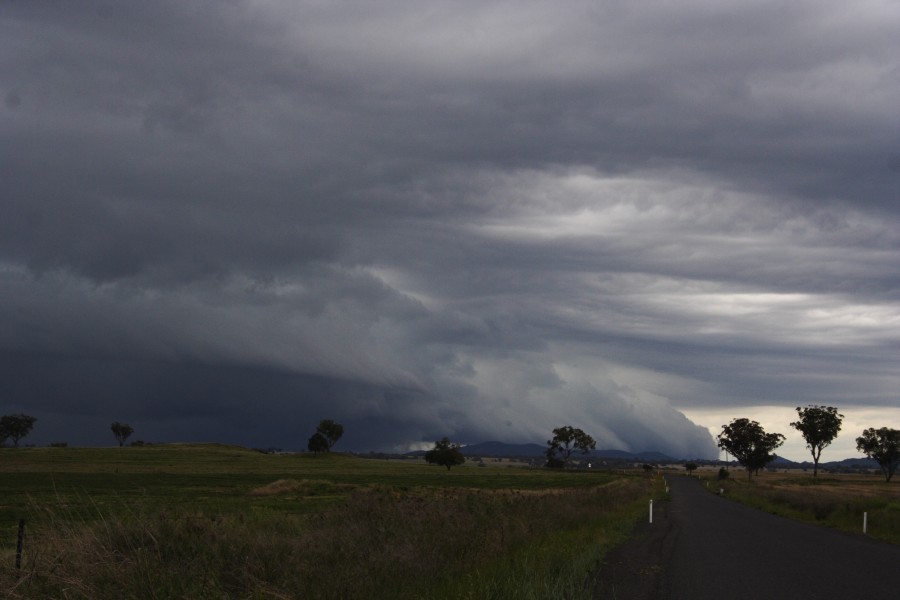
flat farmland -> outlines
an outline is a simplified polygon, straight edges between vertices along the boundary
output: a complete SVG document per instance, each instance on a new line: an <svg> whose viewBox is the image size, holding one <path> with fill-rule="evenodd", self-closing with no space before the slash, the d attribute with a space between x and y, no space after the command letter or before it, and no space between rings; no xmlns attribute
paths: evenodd
<svg viewBox="0 0 900 600"><path fill-rule="evenodd" d="M120 448L29 448L0 450L0 588L9 590L9 598L163 598L288 598L314 595L324 598L496 597L501 598L590 597L591 580L604 553L627 537L652 496L661 497L661 481L638 474L545 470L491 463L483 468L470 463L449 470L412 460L376 460L343 455L271 455L231 446L178 444ZM14 569L18 519L25 519L27 535L21 569Z"/></svg>
<svg viewBox="0 0 900 600"><path fill-rule="evenodd" d="M449 470L425 464L420 460L388 460L366 459L340 454L265 454L238 447L212 444L168 444L156 446L111 448L29 448L0 450L0 518L5 522L23 517L30 507L62 505L77 512L83 511L86 518L98 508L114 513L136 501L149 505L176 505L183 503L199 509L224 511L269 509L298 512L319 508L322 495L338 498L357 487L381 485L403 490L414 488L537 489L589 487L608 482L614 477L602 472L580 473L494 466L479 469L471 463ZM342 486L340 493L322 494L320 490L305 496L295 494L251 495L252 491L281 479L314 480ZM9 544L5 535L2 544Z"/></svg>

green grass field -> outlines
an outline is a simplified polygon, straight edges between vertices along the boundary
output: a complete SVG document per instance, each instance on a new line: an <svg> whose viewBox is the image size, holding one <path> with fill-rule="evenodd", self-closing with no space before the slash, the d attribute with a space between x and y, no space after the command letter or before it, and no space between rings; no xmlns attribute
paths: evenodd
<svg viewBox="0 0 900 600"><path fill-rule="evenodd" d="M505 598L590 597L590 580L602 555L625 538L646 509L647 500L662 491L659 481L640 474L556 471L496 465L480 468L470 463L449 471L412 460L374 460L342 455L270 455L224 445L166 445L101 449L35 448L0 450L0 586L12 598L374 598ZM27 534L22 569L14 569L18 519L26 518Z"/></svg>

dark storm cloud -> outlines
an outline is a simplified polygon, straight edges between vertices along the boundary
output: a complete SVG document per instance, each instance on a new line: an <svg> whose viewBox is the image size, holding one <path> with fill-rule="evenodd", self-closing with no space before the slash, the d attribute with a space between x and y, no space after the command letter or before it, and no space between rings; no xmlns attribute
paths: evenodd
<svg viewBox="0 0 900 600"><path fill-rule="evenodd" d="M198 2L165 3L7 3L0 5L0 349L8 375L0 410L39 412L47 436L63 437L66 421L103 432L109 419L139 420L148 437L220 439L297 448L319 417L347 422L347 444L362 449L404 446L450 434L462 440L541 441L560 423L579 423L605 445L702 457L714 451L709 433L686 418L706 410L827 402L849 407L893 407L900 339L900 233L897 198L900 148L900 11L891 3L628 3L344 3Z"/></svg>

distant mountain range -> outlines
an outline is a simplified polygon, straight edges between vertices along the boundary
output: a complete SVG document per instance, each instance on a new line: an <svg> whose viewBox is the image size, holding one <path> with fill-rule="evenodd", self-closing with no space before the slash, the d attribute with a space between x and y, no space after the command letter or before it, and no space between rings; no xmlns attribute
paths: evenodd
<svg viewBox="0 0 900 600"><path fill-rule="evenodd" d="M468 445L461 448L461 452L468 457L521 457L525 458L544 457L548 446L533 443L527 444L511 444L492 441ZM678 462L674 458L658 452L645 452L633 453L620 450L606 449L604 450L595 450L586 455L592 458L642 462Z"/></svg>
<svg viewBox="0 0 900 600"><path fill-rule="evenodd" d="M868 469L878 469L879 465L876 461L868 458L848 458L836 461L820 462L819 469L843 470ZM778 456L768 465L777 468L795 468L812 469L815 465L810 461L797 462Z"/></svg>
<svg viewBox="0 0 900 600"><path fill-rule="evenodd" d="M545 456L547 446L533 443L521 444L511 444L494 441L466 445L461 448L462 455L469 457L481 457L532 458ZM604 449L591 451L587 456L594 459L646 463L677 463L695 459L674 458L661 452L646 451L634 453L620 450ZM820 463L819 468L836 470L879 469L877 462L867 458L848 458L841 460ZM777 468L813 469L813 463L809 461L797 462L778 456L769 466ZM411 454L422 455L425 451L420 451Z"/></svg>

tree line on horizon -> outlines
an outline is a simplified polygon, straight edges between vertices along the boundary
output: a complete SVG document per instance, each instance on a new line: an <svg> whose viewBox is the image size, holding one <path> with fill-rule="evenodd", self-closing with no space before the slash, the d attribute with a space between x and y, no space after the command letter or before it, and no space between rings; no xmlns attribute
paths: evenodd
<svg viewBox="0 0 900 600"><path fill-rule="evenodd" d="M722 431L717 437L717 446L733 456L748 471L748 478L757 473L775 458L774 450L783 444L785 436L779 433L767 433L758 422L745 418L735 418L728 424L722 426ZM841 430L844 416L835 407L815 405L796 407L798 419L789 425L800 432L813 458L814 468L813 476L816 477L822 451L833 442ZM900 430L885 427L864 429L861 436L856 438L857 450L877 462L887 482L891 480L900 462Z"/></svg>
<svg viewBox="0 0 900 600"><path fill-rule="evenodd" d="M24 414L13 414L0 417L0 447L4 446L7 439L13 440L13 447L18 447L20 440L26 437L30 434L37 420L35 417ZM111 429L120 447L124 445L125 441L134 433L134 429L130 425L121 423L116 421L111 424ZM65 442L51 445L66 446Z"/></svg>
<svg viewBox="0 0 900 600"><path fill-rule="evenodd" d="M785 436L780 433L769 433L756 421L746 418L736 418L722 427L722 431L716 438L717 446L732 456L747 470L749 479L770 463L776 456L773 451L784 443ZM833 442L841 430L844 416L831 406L810 405L796 408L799 417L789 425L800 432L813 458L814 468L813 476L817 477L822 451ZM900 465L900 430L886 427L865 429L856 439L857 449L878 464L888 483ZM545 467L566 469L574 453L586 454L597 447L595 440L581 429L568 425L552 429L553 436L547 443ZM37 419L24 413L0 416L0 448L10 439L15 447L31 432ZM330 451L344 433L343 425L331 419L323 419L307 443L308 450L316 454ZM465 462L460 445L445 437L435 442L434 448L425 453L425 462L450 468ZM114 420L110 428L121 448L134 431L134 427Z"/></svg>

